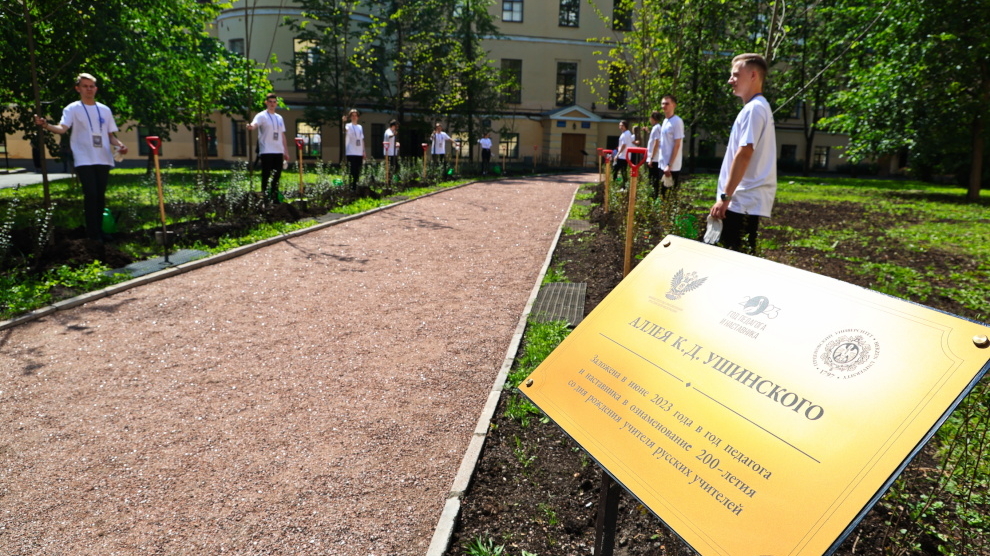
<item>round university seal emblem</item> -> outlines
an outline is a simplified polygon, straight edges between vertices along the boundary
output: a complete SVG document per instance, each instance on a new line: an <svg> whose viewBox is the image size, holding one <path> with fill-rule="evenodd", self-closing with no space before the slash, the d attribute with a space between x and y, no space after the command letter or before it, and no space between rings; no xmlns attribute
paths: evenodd
<svg viewBox="0 0 990 556"><path fill-rule="evenodd" d="M824 339L815 350L813 363L820 373L833 378L846 379L861 375L871 368L879 356L880 348L878 341L868 332L855 329L850 329L837 332Z"/></svg>

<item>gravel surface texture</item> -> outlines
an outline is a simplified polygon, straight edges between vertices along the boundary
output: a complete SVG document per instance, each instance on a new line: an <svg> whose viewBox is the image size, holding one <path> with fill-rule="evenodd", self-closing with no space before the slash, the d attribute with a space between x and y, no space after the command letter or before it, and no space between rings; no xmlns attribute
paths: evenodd
<svg viewBox="0 0 990 556"><path fill-rule="evenodd" d="M258 554L395 555L425 553L480 413L575 190L592 175L479 183L443 192L270 246L231 260L137 288L0 332L0 555Z"/></svg>

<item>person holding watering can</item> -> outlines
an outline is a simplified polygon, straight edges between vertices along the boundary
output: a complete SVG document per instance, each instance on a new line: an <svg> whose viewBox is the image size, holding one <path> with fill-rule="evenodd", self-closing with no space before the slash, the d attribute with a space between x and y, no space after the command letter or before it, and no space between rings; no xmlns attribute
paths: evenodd
<svg viewBox="0 0 990 556"><path fill-rule="evenodd" d="M60 135L74 129L69 140L76 171L83 188L85 229L88 239L102 244L106 238L103 233L103 215L110 169L114 166L115 155L111 150L111 146L118 155L127 154L128 149L115 135L118 129L110 108L94 100L97 89L95 77L87 73L81 73L76 77L75 88L81 99L66 106L59 124L51 124L45 118L35 115L35 123L43 129Z"/></svg>

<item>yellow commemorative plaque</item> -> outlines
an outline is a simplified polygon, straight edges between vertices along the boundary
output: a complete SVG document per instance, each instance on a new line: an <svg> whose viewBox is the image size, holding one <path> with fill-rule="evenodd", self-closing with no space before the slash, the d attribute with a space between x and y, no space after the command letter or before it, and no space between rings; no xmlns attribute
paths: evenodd
<svg viewBox="0 0 990 556"><path fill-rule="evenodd" d="M832 551L988 368L990 327L807 272L670 235L571 334L523 384L520 389L590 453L617 480L702 555L761 556L823 555Z"/></svg>

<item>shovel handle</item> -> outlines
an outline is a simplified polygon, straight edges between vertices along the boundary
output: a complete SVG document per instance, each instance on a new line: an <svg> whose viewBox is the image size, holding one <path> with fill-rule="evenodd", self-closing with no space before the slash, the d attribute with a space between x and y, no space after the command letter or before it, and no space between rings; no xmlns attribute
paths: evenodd
<svg viewBox="0 0 990 556"><path fill-rule="evenodd" d="M303 149L305 145L305 140L302 138L297 137L296 139L295 137L295 143L298 149Z"/></svg>
<svg viewBox="0 0 990 556"><path fill-rule="evenodd" d="M160 137L156 136L147 136L145 139L148 146L151 148L154 155L158 155L160 146L161 145L161 141Z"/></svg>
<svg viewBox="0 0 990 556"><path fill-rule="evenodd" d="M632 170L632 176L638 177L639 173L639 168L644 164L646 157L647 149L642 147L629 147L627 150L627 162L630 166ZM639 163L635 165L632 161L632 154L640 154Z"/></svg>

